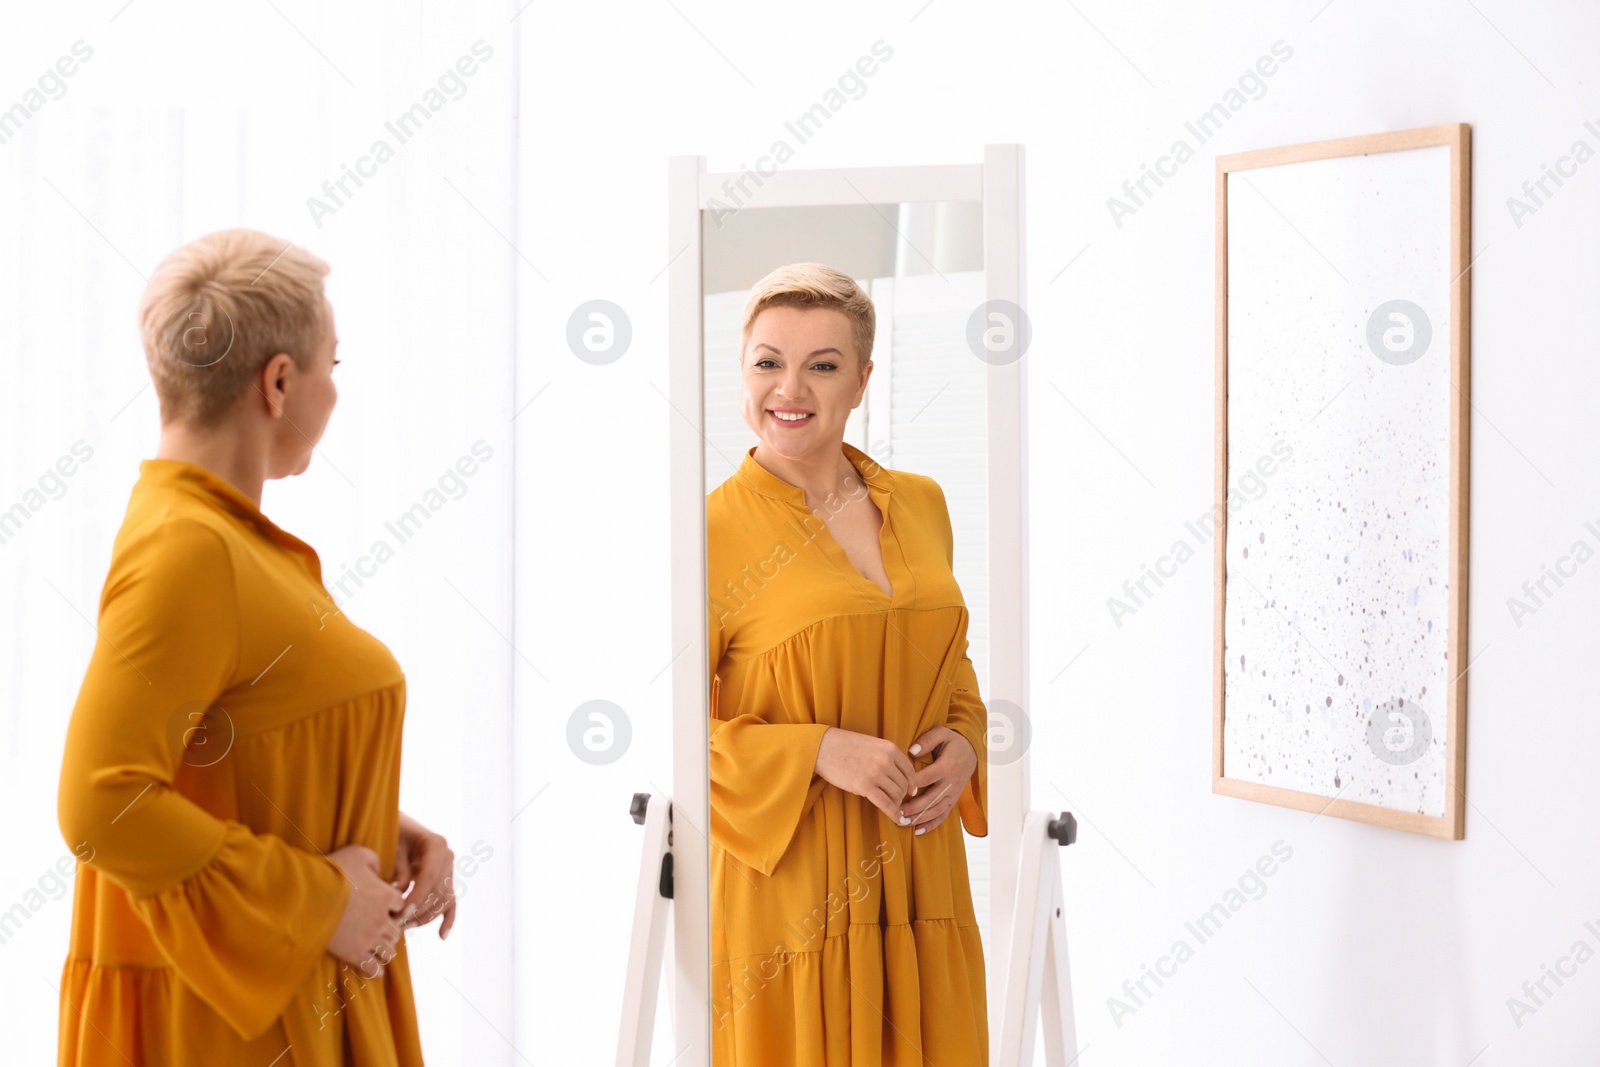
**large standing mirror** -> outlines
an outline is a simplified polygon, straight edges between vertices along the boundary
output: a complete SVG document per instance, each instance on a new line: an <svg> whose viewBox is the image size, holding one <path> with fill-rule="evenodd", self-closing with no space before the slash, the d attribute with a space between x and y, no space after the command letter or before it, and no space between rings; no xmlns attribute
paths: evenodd
<svg viewBox="0 0 1600 1067"><path fill-rule="evenodd" d="M698 156L672 160L671 362L674 595L674 778L672 795L674 1052L693 1063L821 1062L824 1057L913 1056L927 1043L988 1045L1004 984L1005 952L1025 794L1021 366L1028 339L1021 299L1021 152L1016 146L990 146L984 164L775 173L730 204L728 185L752 176L708 174ZM746 323L747 307L776 269L810 263L846 304L775 301ZM838 493L825 501L801 486L835 452ZM944 787L913 797L895 789L944 774ZM863 297L876 323L870 346L860 345ZM975 766L951 757L971 747Z"/></svg>

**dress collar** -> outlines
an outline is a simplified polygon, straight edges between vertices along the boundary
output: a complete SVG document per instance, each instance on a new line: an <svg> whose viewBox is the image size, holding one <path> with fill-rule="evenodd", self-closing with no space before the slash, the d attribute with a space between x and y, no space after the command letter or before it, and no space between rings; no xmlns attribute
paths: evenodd
<svg viewBox="0 0 1600 1067"><path fill-rule="evenodd" d="M310 546L278 526L264 514L256 504L236 486L218 473L198 464L170 458L141 459L139 466L140 482L174 487L248 523L269 537L293 548L315 555Z"/></svg>
<svg viewBox="0 0 1600 1067"><path fill-rule="evenodd" d="M760 494L805 508L805 495L804 490L785 481L759 464L753 457L756 445L746 451L736 475L743 484ZM894 485L893 472L879 464L866 453L847 442L842 442L843 452L870 488L885 493L891 493Z"/></svg>

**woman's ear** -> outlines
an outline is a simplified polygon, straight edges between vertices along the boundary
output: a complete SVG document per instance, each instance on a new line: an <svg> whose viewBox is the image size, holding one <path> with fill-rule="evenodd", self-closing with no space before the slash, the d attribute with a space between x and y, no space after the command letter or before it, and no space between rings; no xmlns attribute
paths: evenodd
<svg viewBox="0 0 1600 1067"><path fill-rule="evenodd" d="M861 376L855 401L852 407L858 406L864 398L865 391L873 369L874 365L873 361L869 359L863 365L861 371Z"/></svg>
<svg viewBox="0 0 1600 1067"><path fill-rule="evenodd" d="M253 385L266 404L269 416L275 418L282 417L289 387L288 382L294 366L293 359L289 354L280 352L273 355L265 362Z"/></svg>

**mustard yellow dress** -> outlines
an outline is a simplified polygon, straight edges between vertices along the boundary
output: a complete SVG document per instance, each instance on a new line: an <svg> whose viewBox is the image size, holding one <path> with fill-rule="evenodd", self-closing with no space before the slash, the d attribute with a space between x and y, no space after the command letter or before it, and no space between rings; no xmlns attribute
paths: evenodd
<svg viewBox="0 0 1600 1067"><path fill-rule="evenodd" d="M61 973L58 1063L64 1065L403 1067L422 1063L404 940L381 977L367 978L325 951L352 889L327 853L353 842L375 850L383 878L392 878L398 831L398 790L406 682L390 650L339 612L322 583L319 558L308 545L276 526L238 488L207 468L175 460L142 461L99 603L96 642L68 728L57 801L61 830L78 857L69 953Z"/></svg>
<svg viewBox="0 0 1600 1067"><path fill-rule="evenodd" d="M983 955L970 890L962 832L987 835L985 712L967 649L968 613L951 569L953 540L944 494L931 478L884 468L854 446L843 446L884 518L879 541L893 596L859 573L799 489L761 467L749 450L735 475L707 496L709 639L712 696L710 740L713 1046L716 1067L923 1067L925 1062L962 1067L988 1064L988 1036ZM821 737L830 726L889 739L904 750L933 725L945 725L971 742L980 762L953 810L936 830L921 836L813 773ZM911 760L919 770L932 762L926 755Z"/></svg>

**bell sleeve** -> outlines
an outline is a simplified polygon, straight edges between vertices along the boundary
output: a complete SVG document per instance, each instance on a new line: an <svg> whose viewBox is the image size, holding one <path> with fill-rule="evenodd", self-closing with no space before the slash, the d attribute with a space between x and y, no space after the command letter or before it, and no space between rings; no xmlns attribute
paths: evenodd
<svg viewBox="0 0 1600 1067"><path fill-rule="evenodd" d="M191 727L228 689L240 666L240 615L229 549L220 534L199 523L176 520L117 547L99 607L96 643L69 722L58 790L58 821L64 837L94 870L121 887L177 976L247 1041L261 1034L278 1018L326 950L351 893L349 880L331 859L209 813L172 787Z"/></svg>
<svg viewBox="0 0 1600 1067"><path fill-rule="evenodd" d="M966 739L972 746L977 758L977 765L957 803L963 826L971 836L986 837L988 832L987 776L988 764L987 741L988 718L987 709L981 698L975 669L967 653L968 643L962 632L962 654L956 670L946 726ZM946 565L953 568L953 531L943 490L931 479L926 479L932 488L935 514L935 528L943 530Z"/></svg>
<svg viewBox="0 0 1600 1067"><path fill-rule="evenodd" d="M721 679L716 672L726 648L726 634L717 622L714 604L708 612L711 691L709 772L712 837L728 854L767 877L771 875L793 840L799 826L827 784L814 770L826 724L772 723L756 713L739 713L723 719L720 704Z"/></svg>
<svg viewBox="0 0 1600 1067"><path fill-rule="evenodd" d="M984 837L988 834L987 811L987 710L979 695L975 670L969 658L964 652L957 673L946 725L970 742L977 757L977 765L958 801L958 809L964 827L971 836Z"/></svg>

